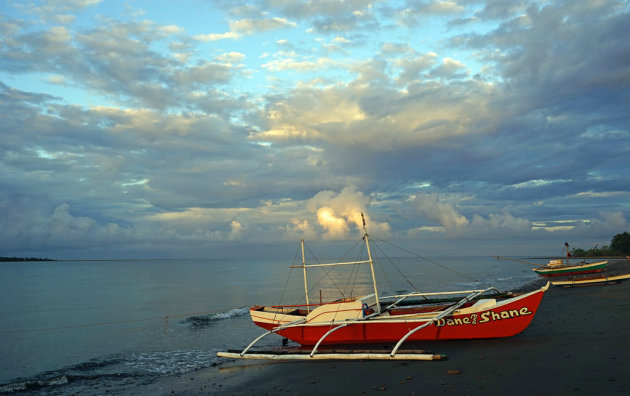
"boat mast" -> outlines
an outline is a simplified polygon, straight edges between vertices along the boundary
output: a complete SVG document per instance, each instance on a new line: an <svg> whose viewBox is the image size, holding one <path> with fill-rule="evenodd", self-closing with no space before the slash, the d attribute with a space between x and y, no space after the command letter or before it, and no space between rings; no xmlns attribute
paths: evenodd
<svg viewBox="0 0 630 396"><path fill-rule="evenodd" d="M381 313L381 307L379 299L377 286L374 269L373 260L371 255L368 234L366 228L366 224L363 212L361 212L362 219L364 231L364 238L368 255L373 283L374 291L376 302L376 313Z"/></svg>
<svg viewBox="0 0 630 396"><path fill-rule="evenodd" d="M310 312L310 308L308 296L308 289L307 282L306 267L304 249L304 241L302 238L301 243L302 263L304 280L305 296L307 308L307 312Z"/></svg>

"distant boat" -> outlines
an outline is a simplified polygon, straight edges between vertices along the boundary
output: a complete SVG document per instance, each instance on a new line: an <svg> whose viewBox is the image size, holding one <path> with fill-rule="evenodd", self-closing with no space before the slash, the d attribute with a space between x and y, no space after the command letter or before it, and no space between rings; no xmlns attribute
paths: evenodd
<svg viewBox="0 0 630 396"><path fill-rule="evenodd" d="M577 275L602 272L606 267L607 261L603 261L590 263L583 262L576 264L569 264L567 259L565 264L562 260L552 260L545 266L534 268L533 271L544 277L552 277Z"/></svg>
<svg viewBox="0 0 630 396"><path fill-rule="evenodd" d="M613 276L605 275L593 276L587 277L575 278L564 280L552 281L551 284L555 286L567 288L570 287L576 287L597 285L601 285L616 284L624 281L630 279L630 274L622 274Z"/></svg>
<svg viewBox="0 0 630 396"><path fill-rule="evenodd" d="M264 336L275 333L304 346L313 347L309 355L291 355L291 358L311 358L315 356L320 345L380 344L385 343L396 344L390 353L370 354L374 359L410 359L409 354L397 355L400 346L406 341L472 339L508 337L518 334L530 324L549 285L524 293L501 293L494 288L462 291L430 293L412 293L381 297L378 292L370 246L370 239L366 231L362 237L367 258L349 262L307 265L304 256L304 246L302 240L302 265L292 266L303 270L306 305L257 305L250 308L251 319L257 325L267 330L240 353L228 354L221 352L218 356L229 357L252 358L249 349ZM358 297L349 297L339 300L310 305L308 298L307 268L318 267L328 267L365 264L370 267L373 293ZM264 358L269 359L272 355L266 354ZM276 358L289 359L285 355Z"/></svg>
<svg viewBox="0 0 630 396"><path fill-rule="evenodd" d="M542 266L538 264L524 260L501 256L493 256L500 260L503 259L528 264L536 267L531 270L544 277L553 277L577 275L602 272L606 269L607 261L603 261L590 263L583 261L572 265L569 260L570 255L567 255L567 259L552 259L546 265Z"/></svg>

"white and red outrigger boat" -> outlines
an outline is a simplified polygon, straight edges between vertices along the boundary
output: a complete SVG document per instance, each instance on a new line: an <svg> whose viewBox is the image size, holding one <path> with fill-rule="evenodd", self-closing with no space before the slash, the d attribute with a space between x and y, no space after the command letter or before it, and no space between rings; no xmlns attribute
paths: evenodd
<svg viewBox="0 0 630 396"><path fill-rule="evenodd" d="M542 277L561 277L605 272L608 261L590 262L586 262L585 260L575 263L570 262L571 255L568 242L565 242L563 250L563 254L567 253L565 259L551 259L547 264L543 266L524 260L499 256L493 256L499 259L504 259L536 266L532 270Z"/></svg>
<svg viewBox="0 0 630 396"><path fill-rule="evenodd" d="M522 332L532 321L549 283L540 289L523 293L502 293L494 288L433 293L418 292L388 296L379 296L374 270L374 264L370 251L370 240L367 231L363 237L368 259L357 261L307 265L304 258L304 246L302 241L302 265L291 267L303 269L306 305L290 305L254 306L249 309L253 323L267 330L240 352L219 352L218 356L231 358L276 359L398 359L435 360L445 356L415 351L401 351L400 346L407 341L427 341L510 337ZM359 264L370 266L373 293L358 297L352 297L326 303L309 304L306 270L310 268L340 266ZM262 338L271 334L277 334L309 348L307 353L251 353L250 348ZM389 353L368 351L335 353L319 353L320 346L384 344L394 345Z"/></svg>

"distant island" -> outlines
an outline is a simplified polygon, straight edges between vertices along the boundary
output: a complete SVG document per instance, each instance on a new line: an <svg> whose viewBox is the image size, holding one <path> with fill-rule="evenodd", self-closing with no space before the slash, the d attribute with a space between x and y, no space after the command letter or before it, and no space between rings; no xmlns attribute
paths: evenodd
<svg viewBox="0 0 630 396"><path fill-rule="evenodd" d="M46 261L55 261L57 260L46 258L39 258L31 257L27 258L19 257L0 257L0 262L25 262Z"/></svg>

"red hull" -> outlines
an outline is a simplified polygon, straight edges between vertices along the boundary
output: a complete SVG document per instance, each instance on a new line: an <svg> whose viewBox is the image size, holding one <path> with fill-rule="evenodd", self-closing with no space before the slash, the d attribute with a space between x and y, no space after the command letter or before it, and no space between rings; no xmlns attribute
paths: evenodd
<svg viewBox="0 0 630 396"><path fill-rule="evenodd" d="M449 316L414 333L406 340L413 341L468 339L511 337L523 331L531 322L544 294L542 289L526 297L491 309L469 314ZM397 342L410 331L426 322L419 320L408 321L380 320L376 319L358 322L347 326L332 333L324 340L323 344L344 344ZM292 327L278 331L277 333L302 345L315 345L325 333L341 323L327 323L320 325L304 325ZM258 325L269 330L276 327L271 323L254 322Z"/></svg>

